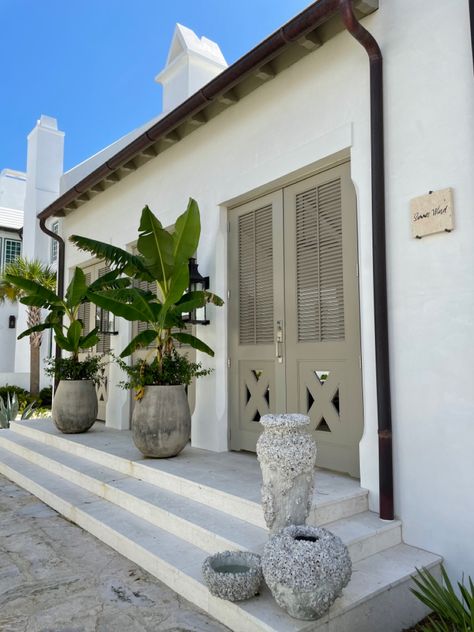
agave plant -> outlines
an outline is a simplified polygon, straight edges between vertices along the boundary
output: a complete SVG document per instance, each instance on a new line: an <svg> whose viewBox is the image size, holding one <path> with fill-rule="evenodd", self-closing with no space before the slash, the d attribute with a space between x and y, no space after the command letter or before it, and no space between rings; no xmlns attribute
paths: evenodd
<svg viewBox="0 0 474 632"><path fill-rule="evenodd" d="M182 315L209 302L218 305L223 305L223 300L209 291L188 291L189 281L189 260L195 253L200 239L200 216L197 202L191 198L185 212L177 219L173 230L166 230L148 206L144 207L141 216L137 246L138 254L134 255L120 248L82 236L73 235L69 238L76 246L104 261L116 272L126 274L136 282L145 281L156 286L156 291L145 291L137 287L132 287L92 291L88 293L89 299L98 306L129 321L141 321L147 323L147 329L135 336L122 352L121 357L129 356L137 349L153 345L155 352L154 362L160 372L163 365L163 358L172 356L176 343L182 343L213 356L213 350L200 339L184 331L186 323Z"/></svg>
<svg viewBox="0 0 474 632"><path fill-rule="evenodd" d="M11 421L15 420L19 409L19 405L16 393L10 396L10 393L7 394L6 403L0 396L0 428L9 428L10 422Z"/></svg>
<svg viewBox="0 0 474 632"><path fill-rule="evenodd" d="M418 576L413 578L417 588L412 590L413 594L437 615L436 619L429 617L429 623L421 628L423 632L474 632L474 584L470 576L468 580L469 587L462 582L457 583L459 594L456 593L443 565L441 565L442 582L440 582L426 569L417 569Z"/></svg>

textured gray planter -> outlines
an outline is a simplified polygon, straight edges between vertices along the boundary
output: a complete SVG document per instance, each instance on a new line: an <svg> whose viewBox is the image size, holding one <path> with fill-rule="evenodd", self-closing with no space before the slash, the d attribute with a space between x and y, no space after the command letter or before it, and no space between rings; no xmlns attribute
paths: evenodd
<svg viewBox="0 0 474 632"><path fill-rule="evenodd" d="M54 396L52 408L52 418L57 428L62 432L67 434L82 433L87 431L95 422L97 418L98 408L97 396L94 384L92 380L61 380Z"/></svg>
<svg viewBox="0 0 474 632"><path fill-rule="evenodd" d="M293 617L305 620L312 620L320 617L326 612L348 583L351 576L352 566L348 550L340 538L323 528L299 525L285 528L278 534L271 536L265 547L262 559L263 576L277 603Z"/></svg>
<svg viewBox="0 0 474 632"><path fill-rule="evenodd" d="M209 557L203 563L202 571L205 582L212 594L220 598L232 601L238 601L250 598L257 594L261 583L263 579L260 556L254 553L242 551L225 551Z"/></svg>
<svg viewBox="0 0 474 632"><path fill-rule="evenodd" d="M272 533L278 532L281 528L293 524L304 524L308 516L312 500L315 462L316 458L316 444L307 429L310 420L308 416L297 414L281 414L277 415L265 415L259 420L265 429L257 441L257 454L263 476L262 495L262 502L266 524Z"/></svg>
<svg viewBox="0 0 474 632"><path fill-rule="evenodd" d="M175 456L183 449L190 440L191 430L191 417L185 387L181 385L169 386L152 385L146 386L143 398L137 401L132 415L132 435L134 443L144 456L156 458L165 458Z"/></svg>

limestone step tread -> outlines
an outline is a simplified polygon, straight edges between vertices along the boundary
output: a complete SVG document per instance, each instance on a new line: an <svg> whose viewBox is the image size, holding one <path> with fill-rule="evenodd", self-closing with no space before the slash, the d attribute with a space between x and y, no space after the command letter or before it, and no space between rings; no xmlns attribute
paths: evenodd
<svg viewBox="0 0 474 632"><path fill-rule="evenodd" d="M180 530L186 540L193 542L208 552L212 553L228 549L260 549L267 539L267 530L198 502L129 476L21 435L6 430L0 434L0 446L56 475L71 481L88 491L148 520L157 526L172 532Z"/></svg>
<svg viewBox="0 0 474 632"><path fill-rule="evenodd" d="M55 428L50 418L30 421L14 422L10 425L12 431L131 476L192 499L199 495L200 502L245 520L259 527L265 527L260 501L260 474L258 462L253 455L232 452L216 453L189 447L185 448L178 459L145 459L133 445L130 432L107 429L103 424L95 424L89 432L78 435L63 435ZM323 524L368 510L368 492L360 488L358 481L345 476L317 469L313 509L309 520L310 524Z"/></svg>
<svg viewBox="0 0 474 632"><path fill-rule="evenodd" d="M212 553L228 549L244 549L260 551L267 538L267 530L251 524L197 502L118 472L16 433L6 429L0 436L0 446L13 453L49 471L75 483L90 492L110 501L168 531L181 533L181 537ZM328 524L328 528L342 538L350 548L351 557L355 561L401 542L401 530L399 521L383 522L373 512L365 512Z"/></svg>
<svg viewBox="0 0 474 632"><path fill-rule="evenodd" d="M401 544L355 563L353 567L353 576L342 597L336 601L328 614L317 622L304 622L291 619L275 603L265 588L259 596L245 602L235 604L212 597L203 583L201 576L201 565L206 553L201 549L159 528L121 508L26 460L0 447L0 473L25 488L54 509L154 575L184 597L236 632L296 632L313 630L340 631L344 630L374 632L380 629L364 619L364 627L341 627L339 622L349 617L353 620L365 615L361 607L368 602L369 612L374 610L376 597L380 594L388 595L397 586L408 580L416 567L434 567L441 560L433 554ZM398 630L389 619L384 629L388 632Z"/></svg>

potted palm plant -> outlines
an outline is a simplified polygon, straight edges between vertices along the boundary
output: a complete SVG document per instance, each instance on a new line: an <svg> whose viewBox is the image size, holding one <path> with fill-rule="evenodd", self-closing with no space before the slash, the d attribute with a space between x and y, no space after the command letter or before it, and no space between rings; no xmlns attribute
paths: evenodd
<svg viewBox="0 0 474 632"><path fill-rule="evenodd" d="M97 328L85 334L84 324L79 317L80 306L90 300L88 295L106 287L113 288L125 287L130 281L125 278L118 279L118 272L110 272L88 286L84 273L80 268L76 268L64 298L37 282L21 276L8 274L4 276L6 281L23 292L19 301L26 305L48 310L48 314L43 322L29 328L18 336L19 339L47 329L53 329L57 346L69 353L69 357L61 357L51 358L46 372L59 382L52 405L52 418L58 429L65 433L79 433L87 431L96 420L98 403L95 387L99 380L101 365L103 361L101 355L90 355L81 361L79 355L95 346L99 340Z"/></svg>
<svg viewBox="0 0 474 632"><path fill-rule="evenodd" d="M185 330L186 322L183 315L208 303L222 306L223 300L207 290L189 291L189 260L195 253L200 239L200 216L197 202L190 198L186 211L177 219L173 229L167 231L148 206L142 209L136 255L106 243L75 235L69 239L80 248L104 260L111 269L129 275L135 283L135 287L131 287L90 292L88 296L97 306L129 321L145 322L148 328L135 336L119 356L124 359L139 348L152 347L148 357L132 366L120 363L130 376L127 385L137 389L136 403L132 417L132 435L136 446L145 456L159 458L176 456L190 440L191 419L185 388L193 378L210 373L198 363L193 363L177 352L176 343L183 343L209 355L214 356L212 349L201 340ZM139 281L147 281L157 291L145 291L136 286Z"/></svg>

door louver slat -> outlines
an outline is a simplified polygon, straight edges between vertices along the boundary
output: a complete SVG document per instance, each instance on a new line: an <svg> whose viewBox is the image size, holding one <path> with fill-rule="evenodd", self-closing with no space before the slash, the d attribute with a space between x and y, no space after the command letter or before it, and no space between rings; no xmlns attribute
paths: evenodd
<svg viewBox="0 0 474 632"><path fill-rule="evenodd" d="M259 344L272 343L274 338L273 327L273 241L272 206L268 205L239 217L238 231L239 251L239 334L240 344Z"/></svg>
<svg viewBox="0 0 474 632"><path fill-rule="evenodd" d="M342 234L341 183L338 179L319 186L296 196L296 234L298 338L299 342L312 341L331 341L344 339L344 311L343 278Z"/></svg>

